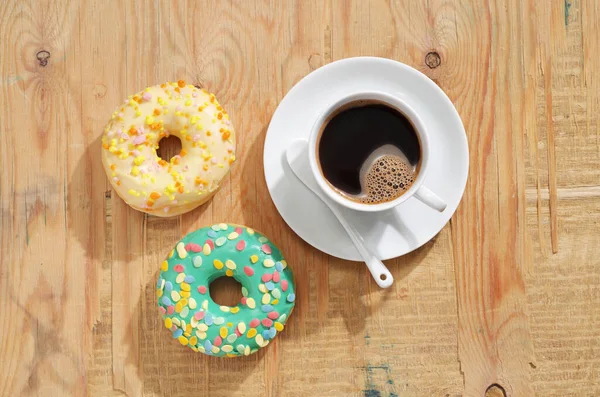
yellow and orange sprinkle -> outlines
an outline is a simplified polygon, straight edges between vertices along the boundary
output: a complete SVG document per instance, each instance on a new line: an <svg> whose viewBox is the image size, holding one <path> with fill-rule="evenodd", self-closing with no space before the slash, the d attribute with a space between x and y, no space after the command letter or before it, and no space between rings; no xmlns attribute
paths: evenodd
<svg viewBox="0 0 600 397"><path fill-rule="evenodd" d="M177 206L189 204L206 194L207 187L215 184L214 178L224 173L220 169L234 161L233 146L223 147L214 145L223 145L234 136L226 112L217 101L215 96L205 90L194 88L182 79L175 82L164 83L155 87L150 87L134 95L128 96L124 105L119 106L112 114L102 137L103 160L113 186L123 186L118 191L134 208L153 213L173 210ZM157 157L158 141L172 134L182 139L183 147L177 155L167 160ZM164 180L157 175L164 172L171 174L174 184L167 187L156 185ZM169 207L164 204L178 200ZM184 185L185 180L192 181ZM216 172L214 177L210 172Z"/></svg>

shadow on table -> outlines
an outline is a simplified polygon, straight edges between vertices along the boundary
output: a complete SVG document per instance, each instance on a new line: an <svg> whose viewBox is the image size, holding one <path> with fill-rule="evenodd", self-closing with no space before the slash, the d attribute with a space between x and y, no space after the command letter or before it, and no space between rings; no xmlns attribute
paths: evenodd
<svg viewBox="0 0 600 397"><path fill-rule="evenodd" d="M395 285L388 289L382 291L371 276L364 263L347 261L332 257L315 249L293 232L280 216L270 197L263 175L264 171L263 153L266 128L249 146L244 155L242 183L252 184L256 190L255 197L241 199L242 208L245 216L257 216L259 225L252 225L274 239L280 245L294 272L297 294L297 301L294 314L290 317L289 326L283 336L298 340L319 332L329 322L341 317L349 333L355 335L363 333L367 317L376 313L390 300L398 296L401 280L408 276L423 260L434 243L435 239L409 254L385 262L395 279ZM303 205L304 199L313 194L297 180L283 155L280 162L285 176L272 188L290 199L285 203L290 211L304 211ZM397 217L392 224L410 241L415 239L414 235L404 227L402 220ZM374 229L379 230L382 222L389 226L389 214L380 214L370 220ZM377 295L379 299L371 299L371 295ZM392 210L392 216L398 215ZM334 278L329 276L335 272Z"/></svg>
<svg viewBox="0 0 600 397"><path fill-rule="evenodd" d="M125 366L134 370L143 382L144 394L169 395L210 395L211 390L219 389L220 395L232 395L241 387L245 378L257 371L262 371L263 367L259 364L272 346L260 350L256 353L246 357L229 358L213 357L191 351L189 347L181 345L164 326L162 318L157 310L156 285L160 271L157 271L145 287L139 301L127 326L126 337L122 344L127 351ZM136 340L139 345L139 357L134 349L129 348ZM136 322L139 327L133 327Z"/></svg>

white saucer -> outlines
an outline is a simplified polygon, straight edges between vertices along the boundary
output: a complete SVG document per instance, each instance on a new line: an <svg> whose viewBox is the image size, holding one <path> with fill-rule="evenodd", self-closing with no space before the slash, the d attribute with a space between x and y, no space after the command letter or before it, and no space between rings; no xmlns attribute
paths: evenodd
<svg viewBox="0 0 600 397"><path fill-rule="evenodd" d="M341 60L322 67L305 77L291 89L279 105L273 116L267 132L264 150L264 166L266 182L273 201L284 220L302 239L317 249L336 257L349 260L361 261L360 255L340 224L324 203L298 180L286 162L285 150L293 140L300 138L308 139L311 127L323 106L338 97L359 90L378 90L400 97L419 113L430 135L431 156L432 160L424 184L433 191L447 203L446 211L440 213L426 206L413 197L386 213L362 213L346 210L348 220L353 223L364 238L369 248L383 260L401 256L418 248L435 236L449 220L457 208L465 188L469 164L468 144L464 128L458 113L449 99L439 87L422 73L404 64L384 58L361 57Z"/></svg>

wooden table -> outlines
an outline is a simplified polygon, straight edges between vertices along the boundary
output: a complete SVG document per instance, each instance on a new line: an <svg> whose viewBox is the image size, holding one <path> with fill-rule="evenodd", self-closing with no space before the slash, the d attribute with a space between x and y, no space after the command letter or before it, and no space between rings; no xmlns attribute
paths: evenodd
<svg viewBox="0 0 600 397"><path fill-rule="evenodd" d="M1 245L0 290L0 396L118 395L141 396L484 396L600 396L600 40L600 4L594 0L573 0L283 1L72 1L4 0L0 5L0 147ZM400 60L424 72L448 94L462 116L468 136L471 166L463 202L449 224L430 242L412 254L387 262L397 282L390 290L379 290L362 264L334 259L309 247L282 221L269 197L262 170L263 145L269 120L284 94L307 73L332 61L363 54ZM226 360L194 354L174 341L162 326L156 311L154 286L161 259L184 233L219 220L245 224L265 232L284 250L296 274L298 302L287 328L266 350L246 358ZM179 79L199 84L214 92L231 114L238 132L239 160L222 189L210 203L184 216L168 219L146 216L129 208L110 188L100 162L100 137L106 120L123 98L149 85Z"/></svg>

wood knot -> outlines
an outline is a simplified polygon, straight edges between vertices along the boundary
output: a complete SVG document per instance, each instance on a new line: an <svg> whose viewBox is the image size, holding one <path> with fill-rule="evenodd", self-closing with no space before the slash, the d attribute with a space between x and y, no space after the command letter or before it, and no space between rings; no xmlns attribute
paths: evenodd
<svg viewBox="0 0 600 397"><path fill-rule="evenodd" d="M103 98L105 95L107 91L107 89L106 85L102 84L96 84L93 89L93 95L97 98Z"/></svg>
<svg viewBox="0 0 600 397"><path fill-rule="evenodd" d="M309 66L311 70L312 71L317 69L323 65L323 57L318 53L314 53L309 56L308 61Z"/></svg>
<svg viewBox="0 0 600 397"><path fill-rule="evenodd" d="M48 62L48 58L49 59L51 55L50 52L49 52L45 50L40 50L36 55L36 57L39 62L40 66L44 67L47 66Z"/></svg>
<svg viewBox="0 0 600 397"><path fill-rule="evenodd" d="M485 397L506 397L506 393L503 387L498 384L492 384L487 388L486 392Z"/></svg>
<svg viewBox="0 0 600 397"><path fill-rule="evenodd" d="M425 62L427 66L431 69L433 69L439 67L441 63L441 58L437 51L430 51L425 57Z"/></svg>

